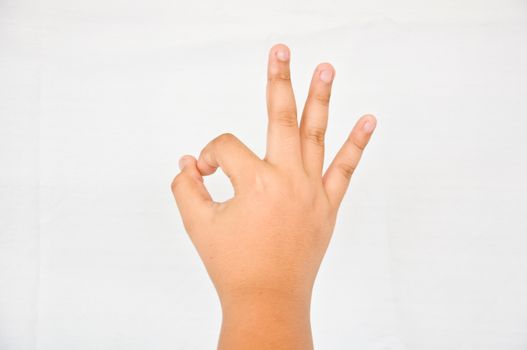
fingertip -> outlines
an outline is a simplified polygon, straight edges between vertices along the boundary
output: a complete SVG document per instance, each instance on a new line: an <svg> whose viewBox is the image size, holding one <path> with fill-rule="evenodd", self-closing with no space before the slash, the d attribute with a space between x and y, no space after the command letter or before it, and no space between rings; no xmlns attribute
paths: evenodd
<svg viewBox="0 0 527 350"><path fill-rule="evenodd" d="M178 165L180 170L182 171L189 165L195 162L196 160L193 156L189 155L183 155L179 160Z"/></svg>
<svg viewBox="0 0 527 350"><path fill-rule="evenodd" d="M288 46L282 43L278 43L274 45L273 45L270 50L270 56L275 56L278 61L285 62L289 61L291 55L291 51Z"/></svg>
<svg viewBox="0 0 527 350"><path fill-rule="evenodd" d="M377 118L372 114L364 114L361 118L362 120L366 120L372 122L376 124L377 120Z"/></svg>
<svg viewBox="0 0 527 350"><path fill-rule="evenodd" d="M333 65L329 62L321 62L316 66L316 70L329 69L335 71L335 69Z"/></svg>
<svg viewBox="0 0 527 350"><path fill-rule="evenodd" d="M367 133L372 133L375 129L377 125L377 121L376 117L370 114L365 114L361 119L361 130Z"/></svg>
<svg viewBox="0 0 527 350"><path fill-rule="evenodd" d="M322 82L326 83L330 83L334 80L336 71L335 72L335 68L331 64L327 62L323 62L316 66L315 73Z"/></svg>
<svg viewBox="0 0 527 350"><path fill-rule="evenodd" d="M216 170L216 168L212 166L201 157L200 157L197 162L196 165L198 170L202 176L210 175L213 174Z"/></svg>
<svg viewBox="0 0 527 350"><path fill-rule="evenodd" d="M189 175L199 181L202 182L204 181L202 176L198 168L197 167L197 162L196 158L190 155L185 155L180 158L179 163L180 164L178 164L181 171L181 173L185 173Z"/></svg>

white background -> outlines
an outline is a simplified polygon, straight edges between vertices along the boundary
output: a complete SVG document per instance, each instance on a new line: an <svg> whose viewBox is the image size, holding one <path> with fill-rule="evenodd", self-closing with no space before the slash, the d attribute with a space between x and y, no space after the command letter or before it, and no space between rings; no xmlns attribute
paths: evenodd
<svg viewBox="0 0 527 350"><path fill-rule="evenodd" d="M291 47L293 82L299 107L303 105L312 71L319 62L330 61L336 69L327 140L327 160L331 159L360 114L374 113L379 124L342 206L333 239L321 268L314 293L312 320L315 344L318 349L527 350L527 2L523 1L270 1L251 3L245 1L93 0L89 1L65 0L34 1L0 0L0 350L36 349L214 349L221 316L215 292L181 224L169 187L180 155L197 154L210 139L224 132L232 132L263 157L265 146L266 111L265 106L266 61L269 48L280 41ZM221 172L206 180L217 200L226 199L232 192Z"/></svg>

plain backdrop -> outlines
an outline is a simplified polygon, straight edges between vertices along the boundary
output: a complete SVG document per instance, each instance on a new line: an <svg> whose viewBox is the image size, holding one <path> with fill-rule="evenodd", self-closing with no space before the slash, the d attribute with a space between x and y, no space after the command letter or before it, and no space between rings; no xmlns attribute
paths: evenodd
<svg viewBox="0 0 527 350"><path fill-rule="evenodd" d="M215 291L181 223L170 189L180 155L197 154L208 141L224 132L233 132L259 155L264 156L266 127L265 91L267 55L272 44L283 42L292 49L292 75L298 106L302 108L315 65L328 60L336 69L327 136L327 161L331 160L360 114L372 113L378 117L378 128L354 177L315 286L312 309L313 338L318 349L407 350L526 350L527 342L527 2L518 0L484 1L250 1L108 0L0 0L0 350L214 349L222 317ZM224 200L233 193L222 172L205 179L216 200Z"/></svg>

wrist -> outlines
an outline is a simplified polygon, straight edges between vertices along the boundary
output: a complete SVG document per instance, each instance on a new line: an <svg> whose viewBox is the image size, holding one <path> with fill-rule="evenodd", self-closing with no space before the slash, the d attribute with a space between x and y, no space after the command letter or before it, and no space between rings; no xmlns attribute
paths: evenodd
<svg viewBox="0 0 527 350"><path fill-rule="evenodd" d="M267 348L280 349L312 349L312 344L310 320L310 310L311 292L296 293L288 291L280 291L269 289L259 289L259 290L231 293L227 296L220 297L222 306L223 317L221 334L219 344L219 349L236 349L240 348L261 349Z"/></svg>

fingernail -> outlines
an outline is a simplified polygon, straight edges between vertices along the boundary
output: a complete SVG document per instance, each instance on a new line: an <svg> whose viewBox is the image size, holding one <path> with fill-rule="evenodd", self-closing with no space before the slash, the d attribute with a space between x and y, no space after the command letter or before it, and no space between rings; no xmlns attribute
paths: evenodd
<svg viewBox="0 0 527 350"><path fill-rule="evenodd" d="M276 56L278 60L285 62L289 59L289 54L288 50L282 49L281 49L276 52Z"/></svg>
<svg viewBox="0 0 527 350"><path fill-rule="evenodd" d="M184 156L182 157L181 157L178 163L180 170L182 170L189 164L191 160L190 161L189 157Z"/></svg>
<svg viewBox="0 0 527 350"><path fill-rule="evenodd" d="M329 83L332 81L333 76L333 72L330 70L322 70L319 75L320 79L324 82Z"/></svg>
<svg viewBox="0 0 527 350"><path fill-rule="evenodd" d="M368 133L372 132L374 129L375 128L375 124L369 121L366 121L363 126L363 130Z"/></svg>

